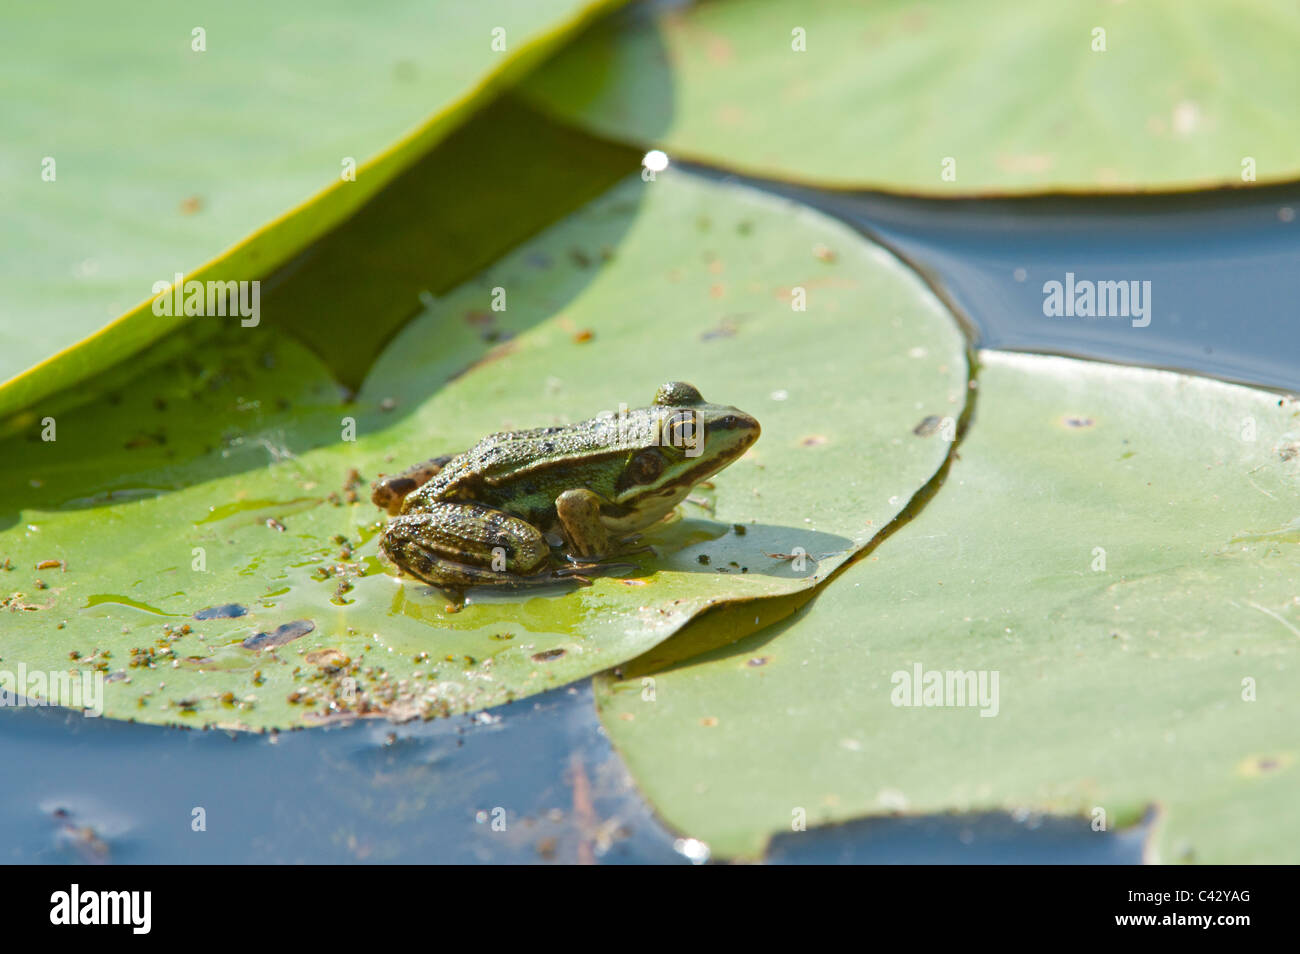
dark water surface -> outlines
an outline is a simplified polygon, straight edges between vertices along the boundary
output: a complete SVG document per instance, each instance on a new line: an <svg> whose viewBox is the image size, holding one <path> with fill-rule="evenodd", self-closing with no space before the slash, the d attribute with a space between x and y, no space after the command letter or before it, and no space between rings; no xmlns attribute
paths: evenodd
<svg viewBox="0 0 1300 954"><path fill-rule="evenodd" d="M588 686L562 689L485 713L400 726L378 721L337 728L258 735L133 725L47 708L11 709L0 720L0 754L12 768L0 793L0 837L7 862L168 863L524 862L545 861L682 861L670 837L653 820L600 732ZM206 830L193 830L198 808Z"/></svg>
<svg viewBox="0 0 1300 954"><path fill-rule="evenodd" d="M919 200L872 194L834 193L763 182L762 188L800 200L850 223L903 256L935 282L941 294L971 322L978 347L1065 354L1129 364L1170 368L1271 388L1300 392L1300 186L1292 185L1181 195L1134 197L1058 197L1006 200ZM1068 272L1078 281L1150 281L1149 325L1135 327L1136 317L1049 317L1044 314L1045 282L1065 283Z"/></svg>
<svg viewBox="0 0 1300 954"><path fill-rule="evenodd" d="M0 761L9 768L0 797L0 843L10 862L383 862L688 861L639 797L596 721L589 683L469 717L404 726L381 723L262 736L164 729L83 718L60 710L18 709L0 712ZM892 247L925 273L969 321L978 346L1053 352L1186 370L1272 387L1300 390L1300 222L1300 189L1294 186L1176 197L938 202L767 186L838 216ZM1095 834L1079 821L984 816L870 820L775 839L771 861L1138 862L1143 832ZM1064 281L1068 271L1078 279L1151 282L1150 323L1142 328L1123 318L1049 318L1043 313L1044 281ZM191 830L195 808L203 809L206 831Z"/></svg>

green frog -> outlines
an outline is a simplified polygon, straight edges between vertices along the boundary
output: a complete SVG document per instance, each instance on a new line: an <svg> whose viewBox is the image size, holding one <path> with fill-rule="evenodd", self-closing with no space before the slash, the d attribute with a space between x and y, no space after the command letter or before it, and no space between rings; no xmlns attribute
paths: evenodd
<svg viewBox="0 0 1300 954"><path fill-rule="evenodd" d="M698 485L740 457L760 436L760 423L737 408L706 403L693 385L673 381L659 388L652 405L573 424L489 435L464 453L435 458L396 475L382 476L373 486L372 500L394 517L383 532L381 549L402 571L454 593L478 585L547 583L562 580L589 583L583 573L608 566L606 558L630 554L640 531L667 516Z"/></svg>

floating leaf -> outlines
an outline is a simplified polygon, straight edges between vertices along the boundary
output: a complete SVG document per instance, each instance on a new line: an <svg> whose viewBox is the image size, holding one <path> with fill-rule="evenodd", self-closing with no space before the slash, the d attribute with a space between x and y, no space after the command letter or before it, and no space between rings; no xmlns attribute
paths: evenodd
<svg viewBox="0 0 1300 954"><path fill-rule="evenodd" d="M1195 377L1057 358L982 352L974 421L938 491L918 513L825 588L798 617L683 663L672 644L692 637L694 626L623 669L626 679L598 679L601 718L644 792L667 822L726 856L757 856L772 833L875 814L995 810L1081 814L1114 828L1159 804L1158 856L1164 861L1296 861L1300 685L1300 401ZM929 673L973 673L964 706L905 706L928 688Z"/></svg>
<svg viewBox="0 0 1300 954"><path fill-rule="evenodd" d="M936 414L954 428L968 395L965 342L949 315L913 272L852 230L805 208L749 190L670 172L648 182L635 176L442 298L432 298L381 357L353 405L342 405L325 369L301 345L274 332L225 327L196 350L177 334L177 356L59 416L55 442L42 441L39 421L3 444L0 457L22 463L0 475L0 555L14 568L0 577L12 600L0 631L0 663L38 670L99 668L112 676L104 691L109 715L150 721L258 727L300 725L364 713L401 718L468 710L546 689L618 664L655 645L708 605L809 589L888 524L948 458L943 430L919 436L917 423ZM659 551L634 573L599 578L591 588L516 592L476 591L458 613L438 591L396 575L376 552L382 515L368 501L367 481L433 455L460 451L493 431L581 420L621 402L643 406L666 379L691 380L711 402L734 404L758 417L765 431L757 446L684 505L681 519L646 534ZM40 575L31 568L49 558L67 567ZM248 609L244 615L211 612L230 603ZM367 279L380 287L388 276L376 268Z"/></svg>
<svg viewBox="0 0 1300 954"><path fill-rule="evenodd" d="M262 279L347 218L581 25L614 3L567 0L485 0L472 4L396 3L377 15L360 14L355 4L331 0L313 4L310 13L249 0L194 6L151 0L119 8L84 2L16 7L6 13L6 56L0 59L0 82L10 94L0 158L6 181L0 196L0 284L4 289L0 334L0 416L131 356L182 322L155 317L148 300L178 273L198 281ZM51 359L116 319L91 341ZM353 181L344 181L349 159L357 166Z"/></svg>
<svg viewBox="0 0 1300 954"><path fill-rule="evenodd" d="M601 134L743 173L836 188L865 188L940 196L1016 193L1179 190L1293 179L1300 175L1300 126L1294 122L1294 90L1300 86L1300 11L1291 0L1265 0L1245 6L1221 0L1176 4L1088 4L1006 0L859 3L853 0L719 0L705 4L646 4L599 23L525 84L540 107Z"/></svg>

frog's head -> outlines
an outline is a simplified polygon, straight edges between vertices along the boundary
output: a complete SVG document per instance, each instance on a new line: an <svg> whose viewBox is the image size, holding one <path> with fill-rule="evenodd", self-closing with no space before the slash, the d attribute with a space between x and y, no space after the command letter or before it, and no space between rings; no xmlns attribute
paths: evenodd
<svg viewBox="0 0 1300 954"><path fill-rule="evenodd" d="M751 416L735 408L707 403L696 388L684 382L670 382L660 387L651 409L656 425L629 457L617 479L614 491L615 512L606 516L605 522L615 529L640 529L663 516L687 496L694 485L714 475L744 454L760 436L760 424Z"/></svg>

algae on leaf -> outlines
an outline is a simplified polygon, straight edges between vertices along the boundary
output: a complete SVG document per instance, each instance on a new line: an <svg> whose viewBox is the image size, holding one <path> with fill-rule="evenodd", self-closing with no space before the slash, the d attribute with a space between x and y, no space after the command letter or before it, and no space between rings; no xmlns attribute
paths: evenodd
<svg viewBox="0 0 1300 954"><path fill-rule="evenodd" d="M596 680L601 718L644 793L668 824L711 845L715 855L752 857L804 812L809 826L895 812L1017 810L1084 815L1113 829L1158 804L1157 857L1162 861L1295 862L1300 841L1300 734L1300 403L1295 398L1184 375L1051 357L982 352L973 420L938 491L915 516L832 581L793 619L684 662L671 648L693 628L623 668L624 677Z"/></svg>
<svg viewBox="0 0 1300 954"><path fill-rule="evenodd" d="M152 722L260 727L309 725L360 714L405 718L471 710L554 687L621 663L652 647L709 605L808 590L888 524L948 458L944 429L916 434L919 421L959 419L967 396L966 344L952 318L913 272L849 228L802 207L747 189L671 171L647 182L636 175L520 247L481 274L426 306L382 355L353 404L342 404L325 368L297 342L272 330L256 337L236 329L60 414L56 443L27 432L5 440L0 455L22 463L0 474L0 558L10 560L0 658L31 670L98 669L107 674L106 714ZM458 613L437 590L403 579L378 556L375 538L385 516L367 501L366 481L434 455L460 451L492 431L582 420L619 404L644 405L666 379L692 381L710 401L735 405L760 418L760 443L683 506L680 519L646 534L658 555L639 559L640 571L572 591L476 592ZM51 571L32 569L48 559L67 565Z"/></svg>

